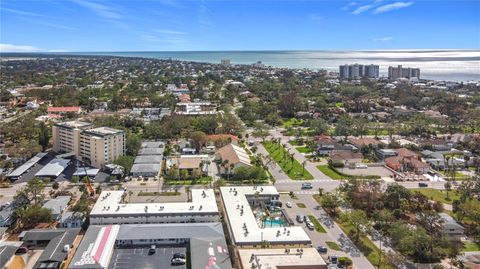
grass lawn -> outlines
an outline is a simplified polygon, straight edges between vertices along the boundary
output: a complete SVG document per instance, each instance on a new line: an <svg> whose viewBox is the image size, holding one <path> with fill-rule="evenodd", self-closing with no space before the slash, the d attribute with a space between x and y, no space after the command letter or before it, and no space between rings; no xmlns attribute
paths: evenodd
<svg viewBox="0 0 480 269"><path fill-rule="evenodd" d="M343 176L339 174L335 171L331 169L328 165L320 165L316 167L327 176L335 180L345 179L346 177Z"/></svg>
<svg viewBox="0 0 480 269"><path fill-rule="evenodd" d="M288 143L294 146L301 146L305 144L304 142L301 142L297 140L290 140Z"/></svg>
<svg viewBox="0 0 480 269"><path fill-rule="evenodd" d="M341 249L338 245L337 243L331 241L327 241L325 242L328 247L333 250L340 251L341 251Z"/></svg>
<svg viewBox="0 0 480 269"><path fill-rule="evenodd" d="M473 242L466 242L468 243L464 243L464 247L462 249L463 252L469 252L476 251L480 251L480 245L477 244Z"/></svg>
<svg viewBox="0 0 480 269"><path fill-rule="evenodd" d="M212 178L210 177L203 177L196 180L184 180L166 179L164 182L165 185L205 185L209 184L212 180Z"/></svg>
<svg viewBox="0 0 480 269"><path fill-rule="evenodd" d="M453 175L455 175L455 180L467 180L471 178L470 176L464 174L459 171L455 171L455 173L453 173L453 171L443 171L439 173L445 176L452 179L453 181Z"/></svg>
<svg viewBox="0 0 480 269"><path fill-rule="evenodd" d="M376 266L379 264L380 258L381 253L379 248L365 236L361 236L359 239L359 242L354 242L352 238L352 240L358 248L373 265ZM355 229L352 226L341 222L337 219L336 221L344 232L348 235ZM381 264L379 268L382 269L394 269L395 267L387 262L387 258L385 257L385 253L382 253Z"/></svg>
<svg viewBox="0 0 480 269"><path fill-rule="evenodd" d="M334 170L328 165L320 165L316 167L318 169L327 176L335 180L348 179L352 178L361 179L379 179L380 177L375 175L365 176L357 176L342 174Z"/></svg>
<svg viewBox="0 0 480 269"><path fill-rule="evenodd" d="M176 196L180 195L180 192L150 192L146 192L140 191L138 194L138 196Z"/></svg>
<svg viewBox="0 0 480 269"><path fill-rule="evenodd" d="M306 205L302 203L297 203L297 205L296 203L297 207L302 208L306 208Z"/></svg>
<svg viewBox="0 0 480 269"><path fill-rule="evenodd" d="M302 146L303 147L296 147L297 150L301 153L309 153L313 152L310 148Z"/></svg>
<svg viewBox="0 0 480 269"><path fill-rule="evenodd" d="M304 120L300 119L300 120L295 118L291 118L287 120L284 120L283 122L283 126L284 128L295 127L301 126L304 122Z"/></svg>
<svg viewBox="0 0 480 269"><path fill-rule="evenodd" d="M293 159L293 163L287 156L287 153L282 146L277 144L270 141L267 141L262 143L265 148L269 153L273 159L277 162L282 169L291 179L298 180L309 180L314 178L306 169L303 169L302 165L295 159Z"/></svg>
<svg viewBox="0 0 480 269"><path fill-rule="evenodd" d="M326 233L326 230L324 228L316 218L316 217L312 215L308 215L309 220L313 223L314 226L316 231L322 233Z"/></svg>
<svg viewBox="0 0 480 269"><path fill-rule="evenodd" d="M423 194L428 198L432 200L441 202L447 204L452 204L453 200L459 200L459 196L456 190L449 191L449 200L446 199L446 191L427 188L416 188L418 189L413 189L411 190L418 191Z"/></svg>

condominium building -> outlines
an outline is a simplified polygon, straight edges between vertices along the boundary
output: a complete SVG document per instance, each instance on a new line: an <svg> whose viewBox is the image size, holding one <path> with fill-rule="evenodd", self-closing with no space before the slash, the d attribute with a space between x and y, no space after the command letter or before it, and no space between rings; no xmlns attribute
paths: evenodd
<svg viewBox="0 0 480 269"><path fill-rule="evenodd" d="M100 127L98 128L84 130L80 135L80 157L95 167L101 167L106 164L112 163L116 158L125 154L125 133L124 131L107 127Z"/></svg>
<svg viewBox="0 0 480 269"><path fill-rule="evenodd" d="M340 78L345 79L350 79L371 78L378 78L379 76L379 67L380 66L371 64L371 65L354 64L350 65L346 64L347 65L343 65L339 66L339 72Z"/></svg>
<svg viewBox="0 0 480 269"><path fill-rule="evenodd" d="M90 224L96 225L115 224L141 224L164 223L180 223L195 222L199 223L208 222L216 222L220 221L220 217L213 189L191 189L191 201L187 202L155 203L124 203L124 199L127 194L123 191L103 191L92 210L90 214Z"/></svg>
<svg viewBox="0 0 480 269"><path fill-rule="evenodd" d="M408 78L415 78L419 79L420 77L420 69L418 68L402 67L402 65L398 65L397 67L390 66L388 69L388 75L389 79Z"/></svg>
<svg viewBox="0 0 480 269"><path fill-rule="evenodd" d="M72 153L77 159L85 161L94 167L101 167L106 164L110 163L118 157L124 155L125 151L125 133L124 131L106 127L92 128L92 124L78 121L70 121L70 122L56 123L52 128L53 149L57 152L63 152Z"/></svg>

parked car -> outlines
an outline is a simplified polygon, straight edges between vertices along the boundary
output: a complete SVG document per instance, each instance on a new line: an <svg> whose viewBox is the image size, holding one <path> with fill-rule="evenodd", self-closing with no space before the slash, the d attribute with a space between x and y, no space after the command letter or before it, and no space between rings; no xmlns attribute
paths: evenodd
<svg viewBox="0 0 480 269"><path fill-rule="evenodd" d="M317 249L318 252L321 253L327 253L328 251L327 247L322 246L318 246Z"/></svg>
<svg viewBox="0 0 480 269"><path fill-rule="evenodd" d="M313 230L314 230L315 227L314 226L312 222L308 221L307 223L306 221L306 225L308 229Z"/></svg>
<svg viewBox="0 0 480 269"><path fill-rule="evenodd" d="M24 254L28 252L28 248L26 247L20 247L16 250L15 254Z"/></svg>
<svg viewBox="0 0 480 269"><path fill-rule="evenodd" d="M286 202L285 205L289 208L293 207L292 206L292 203L290 202Z"/></svg>
<svg viewBox="0 0 480 269"><path fill-rule="evenodd" d="M428 187L428 184L423 182L419 182L418 185L420 187Z"/></svg>
<svg viewBox="0 0 480 269"><path fill-rule="evenodd" d="M338 256L334 255L332 255L328 258L330 259L330 263L333 264L338 264Z"/></svg>
<svg viewBox="0 0 480 269"><path fill-rule="evenodd" d="M302 183L302 189L312 189L313 187L311 183Z"/></svg>
<svg viewBox="0 0 480 269"><path fill-rule="evenodd" d="M368 168L368 166L364 164L356 164L355 168L360 169L364 169Z"/></svg>
<svg viewBox="0 0 480 269"><path fill-rule="evenodd" d="M181 258L172 258L171 263L171 265L184 265L186 264L186 260Z"/></svg>
<svg viewBox="0 0 480 269"><path fill-rule="evenodd" d="M302 223L303 223L303 217L301 215L297 215L296 218L297 222Z"/></svg>
<svg viewBox="0 0 480 269"><path fill-rule="evenodd" d="M185 259L186 257L186 255L182 253L174 253L173 256L173 258L178 258Z"/></svg>
<svg viewBox="0 0 480 269"><path fill-rule="evenodd" d="M148 252L148 255L152 255L156 253L156 246L155 245L151 245Z"/></svg>

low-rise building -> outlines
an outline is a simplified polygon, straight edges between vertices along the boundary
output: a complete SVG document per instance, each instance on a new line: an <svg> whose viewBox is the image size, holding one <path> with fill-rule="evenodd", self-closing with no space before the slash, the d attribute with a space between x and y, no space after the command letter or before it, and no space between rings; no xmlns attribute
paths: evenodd
<svg viewBox="0 0 480 269"><path fill-rule="evenodd" d="M233 144L229 144L217 150L215 154L215 160L223 163L223 162L227 163L228 167L221 167L221 173L225 173L227 169L230 169L230 165L233 165L232 170L238 167L252 167L250 158L245 149L239 146Z"/></svg>
<svg viewBox="0 0 480 269"><path fill-rule="evenodd" d="M149 224L98 225L90 225L71 262L68 269L100 269L113 268L112 266L117 260L119 250L135 247L144 248L153 245L159 247L166 246L164 247L186 246L190 255L190 268L195 269L215 268L222 269L232 269L231 262L221 223L216 222L212 223L199 223ZM140 258L144 266L149 258L151 257L143 254ZM132 259L127 262L131 266L137 266ZM161 264L151 264L157 268L162 268ZM164 266L167 268L170 264Z"/></svg>
<svg viewBox="0 0 480 269"><path fill-rule="evenodd" d="M239 186L235 187L221 187L220 191L226 215L226 219L233 243L240 246L259 246L266 241L271 245L284 245L308 246L311 244L311 240L302 227L297 226L271 227L266 227L263 222L259 208L277 204L279 200L279 194L274 186Z"/></svg>
<svg viewBox="0 0 480 269"><path fill-rule="evenodd" d="M286 248L270 249L272 248L264 249L239 249L238 251L241 263L243 268L255 268L300 269L326 269L328 268L326 263L322 257L315 248L308 247L306 248Z"/></svg>
<svg viewBox="0 0 480 269"><path fill-rule="evenodd" d="M461 240L465 233L465 228L449 215L445 213L438 213L441 218L440 224L442 228L443 232L449 239L454 240Z"/></svg>
<svg viewBox="0 0 480 269"><path fill-rule="evenodd" d="M126 191L103 191L100 195L90 214L90 224L102 225L103 224L123 224L146 223L171 223L194 222L212 222L219 221L219 213L216 202L214 193L212 189L191 189L191 201L187 202L165 203L123 203L123 199L126 195Z"/></svg>
<svg viewBox="0 0 480 269"><path fill-rule="evenodd" d="M177 103L176 107L175 114L180 115L213 115L217 113L217 106L214 104L210 102L205 101L203 102L183 102Z"/></svg>
<svg viewBox="0 0 480 269"><path fill-rule="evenodd" d="M67 207L72 197L68 196L59 196L57 197L49 200L41 207L51 210L51 214L53 219L57 221L61 219L62 215Z"/></svg>

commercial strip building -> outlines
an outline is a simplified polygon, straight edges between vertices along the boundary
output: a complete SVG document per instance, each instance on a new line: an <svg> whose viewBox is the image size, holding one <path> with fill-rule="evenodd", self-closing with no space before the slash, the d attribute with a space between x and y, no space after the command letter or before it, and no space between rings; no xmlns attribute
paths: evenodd
<svg viewBox="0 0 480 269"><path fill-rule="evenodd" d="M388 71L388 77L389 79L408 78L408 79L415 78L419 79L420 77L420 69L418 68L402 67L402 65L398 65L397 67L389 66Z"/></svg>
<svg viewBox="0 0 480 269"><path fill-rule="evenodd" d="M123 131L107 127L91 128L93 124L77 121L71 121L69 122L57 123L52 128L53 149L57 152L62 152L73 153L76 158L86 162L93 166L98 168L110 163L118 157L124 155L125 151L125 132Z"/></svg>
<svg viewBox="0 0 480 269"><path fill-rule="evenodd" d="M118 249L128 248L133 249L149 247L152 245L169 247L178 246L183 246L188 248L191 268L196 269L213 268L226 269L231 269L231 262L224 235L222 224L218 222L211 223L194 223L184 224L180 223L170 224L134 224L112 225L91 225L87 231L74 256L68 268L73 269L96 269L111 268L117 260L115 253ZM144 255L140 257L144 262L149 259L153 259L156 254ZM168 264L154 264L154 268L169 268L170 263L167 260ZM128 262L129 266L135 267L135 262L131 258Z"/></svg>
<svg viewBox="0 0 480 269"><path fill-rule="evenodd" d="M126 191L106 191L102 192L92 210L90 214L90 224L96 225L107 224L167 223L208 222L219 222L219 213L213 189L191 189L191 202L163 203L123 203L122 200L126 195Z"/></svg>
<svg viewBox="0 0 480 269"><path fill-rule="evenodd" d="M257 218L254 214L252 207L260 207L277 203L279 199L279 194L274 186L241 186L237 187L224 187L220 188L222 199L226 214L226 219L232 239L235 245L244 246L258 246L267 241L271 245L287 245L308 246L311 244L311 240L302 227L297 226L287 227L260 227Z"/></svg>
<svg viewBox="0 0 480 269"><path fill-rule="evenodd" d="M339 77L343 79L350 79L371 78L378 78L379 76L379 65L372 65L374 64L369 65L355 64L350 65L346 64L347 65L340 65L339 68Z"/></svg>

